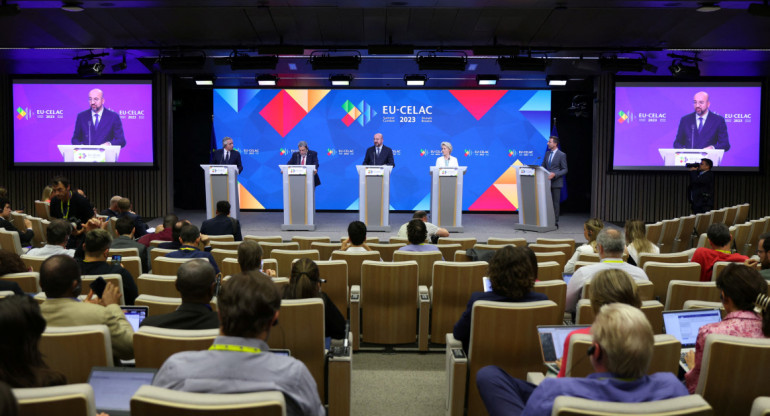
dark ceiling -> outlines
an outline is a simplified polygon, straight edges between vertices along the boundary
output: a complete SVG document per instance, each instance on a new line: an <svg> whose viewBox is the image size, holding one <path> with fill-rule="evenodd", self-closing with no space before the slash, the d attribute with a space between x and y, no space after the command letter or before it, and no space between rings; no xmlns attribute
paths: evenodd
<svg viewBox="0 0 770 416"><path fill-rule="evenodd" d="M701 58L700 74L711 76L763 76L770 72L770 18L748 13L749 1L719 1L720 10L708 13L695 10L705 2L685 1L511 0L408 0L404 1L338 0L237 1L233 0L82 1L83 12L63 12L61 1L7 1L20 7L18 14L6 13L0 17L0 72L15 74L74 74L79 61L72 58L92 53L104 53L105 74L115 73L112 67L126 58L127 68L119 73L146 74L158 69L157 57L175 55L208 57L199 70L170 70L184 77L200 74L216 74L218 85L255 85L254 74L277 73L283 86L327 86L330 73L353 74L355 86L403 86L404 74L428 74L430 87L472 86L477 74L498 74L504 87L543 87L545 72L499 70L498 56L525 55L549 59L547 73L585 79L600 72L598 58L618 55L621 60L644 57L658 69L649 67L639 75L670 75L671 53ZM253 55L277 52L268 48L280 45L298 50L281 49L275 70L232 70L226 59L235 50ZM348 55L352 49L363 56L358 70L313 70L308 61L311 54ZM467 56L466 70L421 70L414 59L416 55ZM375 55L370 48L385 45L406 45L408 51Z"/></svg>

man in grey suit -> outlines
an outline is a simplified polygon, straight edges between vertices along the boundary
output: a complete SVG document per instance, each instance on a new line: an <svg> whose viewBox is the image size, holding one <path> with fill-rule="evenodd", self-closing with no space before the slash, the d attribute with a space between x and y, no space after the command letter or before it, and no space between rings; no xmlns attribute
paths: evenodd
<svg viewBox="0 0 770 416"><path fill-rule="evenodd" d="M555 136L550 136L548 143L548 148L541 166L550 172L549 177L551 181L551 188L554 212L555 225L558 227L560 208L560 201L561 189L563 186L563 176L568 172L566 154L558 149L559 142L559 138Z"/></svg>

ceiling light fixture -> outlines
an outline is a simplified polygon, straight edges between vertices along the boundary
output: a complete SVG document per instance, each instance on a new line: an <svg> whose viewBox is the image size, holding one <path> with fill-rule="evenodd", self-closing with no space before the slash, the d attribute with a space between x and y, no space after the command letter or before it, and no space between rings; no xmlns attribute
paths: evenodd
<svg viewBox="0 0 770 416"><path fill-rule="evenodd" d="M335 75L331 75L329 78L330 82L331 82L332 86L349 86L353 78L352 75L344 74L339 74Z"/></svg>
<svg viewBox="0 0 770 416"><path fill-rule="evenodd" d="M477 85L482 86L492 86L496 85L499 79L499 75L489 74L480 74L476 76Z"/></svg>
<svg viewBox="0 0 770 416"><path fill-rule="evenodd" d="M545 58L533 58L530 56L510 56L506 57L499 57L497 60L498 65L502 71L525 71L544 72L549 61Z"/></svg>
<svg viewBox="0 0 770 416"><path fill-rule="evenodd" d="M79 1L63 1L62 3L61 10L69 12L81 12L85 10L82 6L83 6L83 3Z"/></svg>
<svg viewBox="0 0 770 416"><path fill-rule="evenodd" d="M424 86L428 79L427 75L421 74L415 74L411 75L405 75L404 80L407 86Z"/></svg>
<svg viewBox="0 0 770 416"><path fill-rule="evenodd" d="M550 76L546 76L546 81L549 86L566 86L569 79L565 76L548 75Z"/></svg>
<svg viewBox="0 0 770 416"><path fill-rule="evenodd" d="M197 86L213 86L215 81L215 77L210 75L205 75L207 76L197 76L193 78L196 85Z"/></svg>
<svg viewBox="0 0 770 416"><path fill-rule="evenodd" d="M271 74L261 74L256 77L256 80L259 86L276 86L279 78L278 76Z"/></svg>
<svg viewBox="0 0 770 416"><path fill-rule="evenodd" d="M420 70L445 70L464 71L466 68L468 59L466 53L462 51L419 51L416 60ZM440 55L437 53L447 53L450 55Z"/></svg>
<svg viewBox="0 0 770 416"><path fill-rule="evenodd" d="M81 60L77 70L79 76L84 77L91 77L100 76L104 70L105 66L100 58L94 59L83 59Z"/></svg>
<svg viewBox="0 0 770 416"><path fill-rule="evenodd" d="M696 10L697 12L701 12L705 13L714 12L721 10L721 7L715 2L701 2Z"/></svg>
<svg viewBox="0 0 770 416"><path fill-rule="evenodd" d="M357 70L361 62L361 55L359 51L355 50L349 51L342 51L345 54L337 55L333 54L341 51L315 51L310 55L310 62L313 70L329 70L340 69Z"/></svg>
<svg viewBox="0 0 770 416"><path fill-rule="evenodd" d="M233 51L228 59L232 71L241 70L275 70L278 62L278 56L274 55L263 55L251 56L234 51Z"/></svg>

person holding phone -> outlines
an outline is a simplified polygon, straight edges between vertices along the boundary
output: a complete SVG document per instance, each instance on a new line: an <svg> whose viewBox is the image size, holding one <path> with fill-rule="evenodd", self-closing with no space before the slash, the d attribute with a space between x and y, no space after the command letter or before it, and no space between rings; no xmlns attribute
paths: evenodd
<svg viewBox="0 0 770 416"><path fill-rule="evenodd" d="M132 275L120 265L120 259L108 261L108 255L112 238L107 230L97 229L87 232L85 238L85 242L83 246L85 252L83 260L79 262L80 268L83 275L95 275L120 274L122 279L125 301L127 305L133 305L135 300L138 295L138 289Z"/></svg>

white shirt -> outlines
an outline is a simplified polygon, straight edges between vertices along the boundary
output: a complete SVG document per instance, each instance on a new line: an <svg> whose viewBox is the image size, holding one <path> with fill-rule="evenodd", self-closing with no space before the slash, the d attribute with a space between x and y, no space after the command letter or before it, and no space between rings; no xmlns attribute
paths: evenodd
<svg viewBox="0 0 770 416"><path fill-rule="evenodd" d="M450 156L449 160L447 160L442 156L441 156L437 158L435 165L437 167L459 167L458 161L456 157L452 156Z"/></svg>
<svg viewBox="0 0 770 416"><path fill-rule="evenodd" d="M623 261L622 258L605 258L599 263L588 266L583 266L574 273L568 283L567 288L565 311L570 312L575 312L577 302L580 298L583 287L585 283L590 281L595 274L603 270L610 269L619 269L625 271L637 282L649 280L645 272L640 268L629 264Z"/></svg>
<svg viewBox="0 0 770 416"><path fill-rule="evenodd" d="M594 248L590 244L586 243L576 248L576 249L571 258L566 264L564 268L564 274L570 274L574 273L574 269L577 262L580 254L584 254L595 253Z"/></svg>

